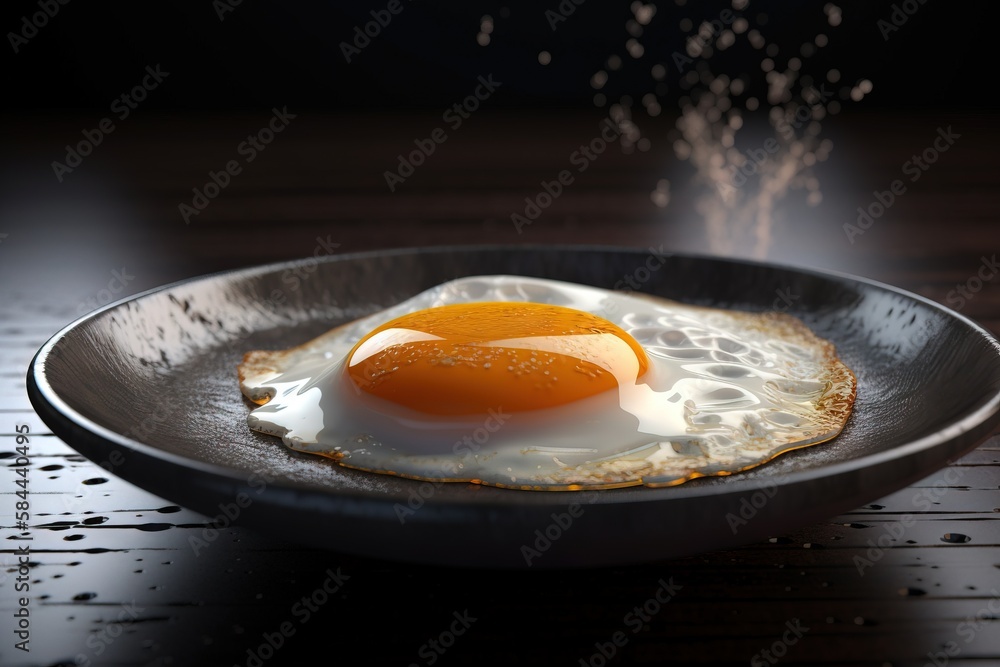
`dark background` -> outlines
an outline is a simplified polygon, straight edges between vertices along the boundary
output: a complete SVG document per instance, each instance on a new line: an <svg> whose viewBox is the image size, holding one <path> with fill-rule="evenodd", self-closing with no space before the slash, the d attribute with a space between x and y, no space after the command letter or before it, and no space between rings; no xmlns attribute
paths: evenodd
<svg viewBox="0 0 1000 667"><path fill-rule="evenodd" d="M10 36L40 11L37 2L6 3L2 11L5 104L0 112L0 231L9 247L0 257L0 280L45 289L79 290L83 299L105 286L111 267L142 267L128 292L211 271L310 255L318 233L332 234L344 251L437 243L587 242L754 256L748 245L723 250L707 241L689 163L677 159L675 123L695 67L747 78L749 96L765 94L761 55L743 40L679 70L674 59L703 21L716 19L731 5L717 2L660 2L647 26L633 26L638 3L562 2L575 10L552 31L546 11L558 11L560 3L401 3L403 8L348 64L341 49L387 2L279 4L245 1L227 10L228 4L67 3L14 53ZM779 70L820 32L830 41L804 62L802 72L819 84L833 67L841 78L829 87L841 109L823 121L823 137L833 140L832 158L813 167L825 195L821 207L805 207L803 189L790 193L774 212L776 231L767 260L838 269L872 276L886 245L913 242L908 226L927 211L917 194L892 209L862 244L848 244L843 231L876 189L885 189L905 161L961 116L959 150L985 160L997 141L969 134L993 128L996 8L929 1L847 3L839 26L828 25L832 3L756 1L737 13L780 49L774 62ZM512 234L510 218L567 164L568 155L592 138L615 104L622 104L647 145L613 147L525 234ZM297 116L289 128L190 224L177 211L235 154L239 143L265 125L275 107ZM384 174L442 123L442 113L470 94L487 74L503 84L463 125L404 186L390 193ZM57 180L52 166L107 116L116 126L74 172ZM953 163L921 180L920 191L942 186L954 194L983 180L983 173ZM112 112L114 101L142 81L147 65L170 73L123 121ZM742 151L763 145L764 104L736 140ZM867 79L874 87L860 102L848 99L850 88ZM654 205L651 197L669 180L669 206ZM27 282L18 267L45 265L42 275ZM625 45L635 35L644 48L640 58L630 56ZM488 16L493 26L488 46L476 42ZM606 85L596 91L591 79L599 70L609 73ZM644 104L651 94L661 112L653 117ZM887 33L893 15L907 22ZM611 56L621 58L618 70L608 68ZM551 54L549 65L538 62L542 50ZM405 238L392 230L406 220Z"/></svg>
<svg viewBox="0 0 1000 667"><path fill-rule="evenodd" d="M658 2L656 15L643 29L644 56L636 60L625 54L626 22L634 17L629 2L584 2L571 14L552 31L544 11L559 8L559 2L475 2L429 3L400 0L403 10L348 64L338 44L352 41L354 28L372 20L369 12L383 10L387 2L307 3L264 3L247 0L221 15L213 3L68 3L15 55L7 43L5 71L8 113L61 114L69 110L105 110L111 100L133 85L145 65L160 63L174 78L143 105L143 111L249 111L277 104L310 111L443 109L465 94L477 75L492 71L504 84L503 94L491 103L492 109L576 109L592 105L591 77L613 52L623 56L623 67L604 91L612 100L626 93L636 98L655 89L648 70L657 62L668 63L691 32L680 29L680 19L713 20L730 4L715 2ZM813 58L816 69L839 68L847 85L865 76L877 84L865 107L905 109L952 108L996 109L990 73L995 62L996 11L991 3L842 2L843 22L837 27L825 25L824 2L754 1L742 13L771 40L783 45L777 61L798 53L799 42L821 31L830 36L830 45ZM36 2L5 2L1 24L5 32L21 27L21 17L39 11ZM890 19L894 7L917 10L885 40L877 21ZM744 49L735 48L712 59L727 68L744 58L749 69L758 63ZM492 17L494 27L488 46L476 44L482 18ZM668 67L666 101L679 95L675 71ZM551 64L541 67L536 56L543 50L552 54Z"/></svg>

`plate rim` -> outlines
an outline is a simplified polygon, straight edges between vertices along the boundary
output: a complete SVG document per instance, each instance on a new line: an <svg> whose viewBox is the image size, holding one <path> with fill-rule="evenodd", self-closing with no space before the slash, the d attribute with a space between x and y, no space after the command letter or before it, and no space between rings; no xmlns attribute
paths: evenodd
<svg viewBox="0 0 1000 667"><path fill-rule="evenodd" d="M310 262L329 264L366 258L445 253L540 251L647 253L646 247L594 244L484 244L420 246L366 250L315 258L311 257L254 265L197 275L154 287L112 302L79 317L52 334L33 356L27 370L27 387L29 399L37 415L52 429L50 419L59 423L62 432L78 429L101 441L101 446L119 447L184 468L191 468L237 485L246 482L246 472L220 465L186 457L134 439L101 426L65 403L45 376L46 364L55 346L76 329L108 312L143 298L196 283L268 274ZM923 437L886 450L844 461L836 461L811 469L790 471L781 475L782 485L795 485L881 465L919 453L950 441L983 425L1000 413L1000 390L999 386L990 397L982 397L980 408L945 427ZM731 263L793 272L823 279L835 278L842 282L856 283L884 290L922 304L960 322L991 344L1000 359L1000 340L983 326L964 315L928 298L883 282L845 272L751 259L666 250L662 255L689 260ZM610 504L664 501L664 490L674 498L690 499L717 495L720 487L700 484L682 484L671 487L649 488L650 492L624 498L616 494L602 494ZM273 488L294 493L320 493L371 502L396 502L396 497L365 489L305 489L276 479ZM508 506L505 493L488 498L446 499L436 497L430 500L441 508L469 506ZM729 477L725 493L740 494L760 489L760 476ZM532 506L562 507L578 493L542 493L527 491L533 495L565 502L541 503ZM69 437L60 436L67 445L76 450Z"/></svg>

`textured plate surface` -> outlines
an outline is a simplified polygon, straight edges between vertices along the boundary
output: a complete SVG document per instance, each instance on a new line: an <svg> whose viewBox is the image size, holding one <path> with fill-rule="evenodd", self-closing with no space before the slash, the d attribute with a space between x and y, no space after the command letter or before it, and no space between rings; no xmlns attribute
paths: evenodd
<svg viewBox="0 0 1000 667"><path fill-rule="evenodd" d="M646 251L614 248L480 246L365 253L274 265L205 277L163 287L102 309L66 327L40 349L28 372L28 392L39 415L68 444L112 472L158 495L201 512L306 544L401 561L492 567L553 567L625 564L681 556L758 540L862 505L912 483L976 446L1000 419L1000 345L989 333L966 319L923 298L863 279L749 262L680 255L650 259ZM778 308L798 317L837 347L839 356L858 376L857 401L845 431L832 442L789 453L753 471L727 477L698 479L677 487L573 492L516 491L465 484L433 484L346 469L333 462L290 451L279 440L248 430L245 418L252 406L239 392L235 369L245 350L286 348L306 341L336 325L399 302L431 286L460 276L503 273L543 277L620 290L625 276L641 282L642 291L693 304L758 311Z"/></svg>

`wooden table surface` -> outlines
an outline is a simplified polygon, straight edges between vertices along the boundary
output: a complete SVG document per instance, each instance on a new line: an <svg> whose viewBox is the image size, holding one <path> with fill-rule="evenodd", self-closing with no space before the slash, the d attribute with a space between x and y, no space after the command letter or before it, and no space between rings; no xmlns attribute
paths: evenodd
<svg viewBox="0 0 1000 667"><path fill-rule="evenodd" d="M327 252L320 240L337 252L437 244L508 243L593 243L715 253L699 219L686 165L673 157L670 118L643 128L651 150L625 153L616 142L520 235L509 217L569 165L572 152L598 134L601 112L479 114L449 138L392 193L383 173L441 122L437 115L299 115L188 224L178 209L231 159L241 159L239 143L268 122L270 109L232 116L145 116L128 121L59 183L51 167L91 118L7 118L0 209L0 457L16 468L16 430L28 432L30 521L26 534L15 528L16 474L8 471L0 487L0 630L0 664L221 665L295 664L312 650L331 664L355 664L363 654L373 664L606 664L602 650L620 664L816 664L868 666L1000 665L1000 439L992 438L944 471L864 507L756 544L672 561L601 570L504 572L434 568L370 560L304 548L237 527L225 528L207 550L191 548L209 520L108 474L52 435L32 410L25 393L25 370L36 349L62 325L104 303L184 277ZM1000 333L1000 279L973 280L1000 249L996 116L942 111L907 114L842 114L823 129L835 144L831 159L817 168L824 202L808 209L795 194L779 207L770 262L837 270L878 279L944 303ZM852 244L842 228L903 174L903 165L948 126L961 137ZM30 594L30 653L15 649L17 597ZM682 585L669 603L651 605L661 581ZM651 195L662 178L670 181L670 203L659 208ZM27 543L31 553L26 578L18 573L18 549ZM332 573L342 577L334 594L316 595ZM916 519L897 539L885 540L907 514ZM633 610L648 604L657 610L638 624ZM968 535L968 542L945 542L944 534ZM14 592L23 579L31 592Z"/></svg>

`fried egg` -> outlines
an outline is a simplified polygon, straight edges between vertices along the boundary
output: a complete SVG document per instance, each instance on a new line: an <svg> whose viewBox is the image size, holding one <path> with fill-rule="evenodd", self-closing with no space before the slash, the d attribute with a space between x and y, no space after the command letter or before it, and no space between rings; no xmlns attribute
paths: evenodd
<svg viewBox="0 0 1000 667"><path fill-rule="evenodd" d="M720 310L557 281L516 276L474 276L444 283L384 310L336 328L289 351L249 351L238 368L241 393L258 405L248 416L249 429L280 438L291 450L328 457L347 467L423 480L471 482L518 489L563 490L612 488L635 485L670 486L698 477L736 473L760 465L787 451L828 441L838 435L849 417L855 397L856 377L837 357L833 344L814 335L801 321L789 315Z"/></svg>

